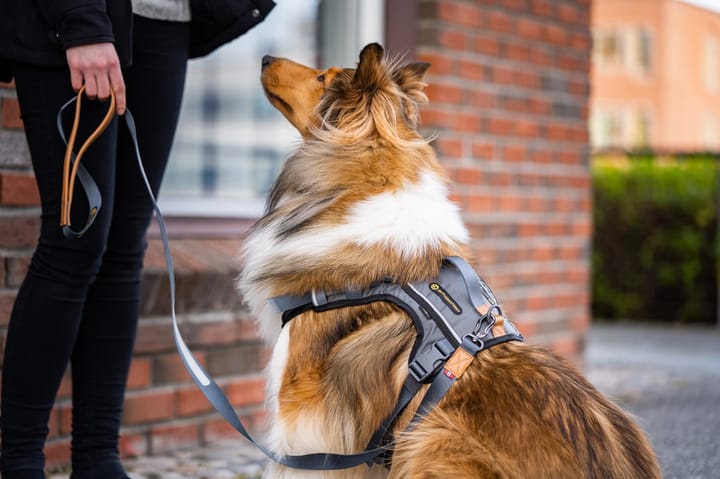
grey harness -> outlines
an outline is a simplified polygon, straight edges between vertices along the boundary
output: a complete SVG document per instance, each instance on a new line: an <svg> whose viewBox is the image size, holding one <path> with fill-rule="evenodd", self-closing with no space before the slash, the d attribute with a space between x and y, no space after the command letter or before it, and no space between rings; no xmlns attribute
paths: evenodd
<svg viewBox="0 0 720 479"><path fill-rule="evenodd" d="M315 290L303 296L287 295L273 298L268 301L282 314L283 327L296 316L308 310L319 312L341 307L361 305L379 301L391 301L412 317L418 333L409 360L409 374L403 385L397 405L377 430L363 453L343 456L349 461L347 467L357 466L352 459L365 457L367 452L378 451L371 461L385 463L392 451L388 446L392 439L389 432L395 420L404 410L423 384L431 383L406 431L412 429L441 399L470 363L476 354L482 350L507 341L523 341L522 336L511 322L504 317L495 297L487 285L464 260L458 257L447 257L444 261L438 277L430 281L399 284L388 280L379 282L366 289L337 292ZM457 367L458 359L464 363L461 371Z"/></svg>

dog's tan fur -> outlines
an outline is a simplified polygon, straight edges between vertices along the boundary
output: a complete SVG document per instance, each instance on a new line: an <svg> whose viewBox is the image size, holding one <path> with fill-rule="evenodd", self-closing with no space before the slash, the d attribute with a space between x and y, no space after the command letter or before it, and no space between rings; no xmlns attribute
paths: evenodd
<svg viewBox="0 0 720 479"><path fill-rule="evenodd" d="M425 102L423 77L428 64L389 62L380 46L372 43L363 50L357 69L316 70L284 59L266 58L261 81L269 99L303 135L305 141L285 164L270 194L266 214L248 235L239 287L259 317L264 336L277 342L269 368L272 376L269 382L273 421L269 445L283 455L317 452L354 453L363 449L380 423L392 410L407 372L408 357L417 333L412 321L402 310L387 302L317 312L309 311L292 320L278 338L279 318L264 305L267 298L286 293L303 294L314 288L329 290L363 287L389 275L401 282L434 278L445 255L468 256L467 239L441 233L414 249L405 246L413 238L370 241L333 236L354 226L351 221L360 206L383 194L394 195L430 176L446 181L432 147L416 132L419 121L418 103ZM389 477L398 479L435 478L596 478L647 479L660 477L659 467L651 447L638 427L566 362L540 347L510 342L483 351L438 405L411 433L402 434L422 392L396 423L394 453L389 471L379 467L326 472L298 471L271 464L267 478L338 478ZM318 242L318 248L305 247L305 239Z"/></svg>

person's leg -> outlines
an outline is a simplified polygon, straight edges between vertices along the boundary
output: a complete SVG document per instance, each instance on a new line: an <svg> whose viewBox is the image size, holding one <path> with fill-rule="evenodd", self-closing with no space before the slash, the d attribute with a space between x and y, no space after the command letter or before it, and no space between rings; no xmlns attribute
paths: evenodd
<svg viewBox="0 0 720 479"><path fill-rule="evenodd" d="M73 479L112 479L126 477L119 464L118 441L122 405L138 320L141 272L146 244L145 234L153 213L152 204L139 171L133 147L123 121L120 121L115 199L112 225L101 269L89 292L78 339L72 358L73 386ZM124 72L127 91L128 108L135 119L141 154L153 191L157 194L171 147L181 103L187 62L187 24L161 22L135 17L133 66Z"/></svg>
<svg viewBox="0 0 720 479"><path fill-rule="evenodd" d="M68 363L81 319L86 293L98 270L109 228L114 171L117 122L113 123L90 149L82 161L97 182L105 203L92 228L82 238L69 240L63 237L59 224L62 168L65 147L56 129L55 118L60 106L73 96L67 70L16 65L14 69L19 103L41 198L41 228L39 241L14 306L8 327L2 374L2 446L0 468L4 479L27 478L42 478L44 464L43 447L48 431L48 420L58 387ZM78 141L82 141L104 116L108 104L84 99ZM73 205L74 228L79 228L87 217L87 207L81 187L77 184ZM67 115L71 122L73 112L71 108Z"/></svg>

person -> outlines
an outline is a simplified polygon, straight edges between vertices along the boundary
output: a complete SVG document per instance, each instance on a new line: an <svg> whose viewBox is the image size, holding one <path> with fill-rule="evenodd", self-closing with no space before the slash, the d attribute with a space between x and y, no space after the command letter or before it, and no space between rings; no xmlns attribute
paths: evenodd
<svg viewBox="0 0 720 479"><path fill-rule="evenodd" d="M261 22L274 5L271 0L237 1L232 12L208 11L233 2L207 0L192 3L202 7L197 16L189 0L0 0L0 80L9 81L13 77L41 202L41 224L38 242L14 305L8 327L2 372L1 445L0 470L4 479L44 479L44 450L50 412L67 365L71 363L72 387L72 479L128 479L119 459L118 443L124 392L138 324L141 270L146 243L144 238L154 210L140 173L125 123L116 118L82 158L82 163L98 185L103 204L92 226L76 240L64 237L59 226L63 158L66 147L55 126L57 111L84 85L88 99L83 99L78 142L94 130L106 113L111 90L116 98L116 114L123 115L128 108L134 116L141 155L154 195L159 189L173 140L181 105L188 58L205 55ZM73 210L73 229L87 218L77 186ZM212 14L221 24L206 21Z"/></svg>

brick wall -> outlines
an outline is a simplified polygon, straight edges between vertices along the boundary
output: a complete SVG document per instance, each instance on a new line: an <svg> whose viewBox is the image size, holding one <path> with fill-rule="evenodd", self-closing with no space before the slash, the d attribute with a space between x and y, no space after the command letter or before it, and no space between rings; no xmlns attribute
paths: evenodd
<svg viewBox="0 0 720 479"><path fill-rule="evenodd" d="M403 15L388 16L388 29L397 32L391 23L413 21L412 44L404 46L419 58L431 62L428 92L431 103L423 109L424 129L437 135L435 146L455 182L454 193L474 237L475 263L530 341L544 343L579 362L589 321L590 187L586 125L588 92L590 0L394 0L387 5L403 5ZM168 286L160 241L151 238L144 275L142 313L135 356L130 375L122 431L122 455L144 454L203 444L219 436L236 434L211 408L186 374L175 351L169 314ZM263 381L258 371L268 358L232 286L237 269L232 261L240 247L237 233L230 239L186 237L172 241L178 288L178 312L183 335L201 364L214 376L251 427L262 417ZM14 298L25 271L38 233L38 199L12 85L0 84L0 309L0 334L3 338ZM68 463L71 406L69 377L62 384L52 418L47 453L49 466Z"/></svg>
<svg viewBox="0 0 720 479"><path fill-rule="evenodd" d="M588 114L590 39L590 0L422 0L418 6L415 57L432 63L428 76L430 104L423 109L424 131L438 135L434 143L455 184L455 193L473 237L476 265L530 341L543 343L579 362L589 321L589 289L591 221L591 185L589 176L587 118Z"/></svg>
<svg viewBox="0 0 720 479"><path fill-rule="evenodd" d="M158 453L173 449L203 445L221 436L238 435L215 412L188 376L177 354L172 332L169 297L169 285L160 240L151 238L146 257L143 278L141 319L124 408L121 448L123 456ZM263 414L264 381L260 373L269 355L256 334L253 321L242 306L233 285L238 269L234 261L241 246L236 233L233 239L201 238L176 238L171 241L176 272L178 317L185 340L199 361L223 388L248 428L256 427ZM4 345L7 324L15 297L28 266L39 232L39 197L33 174L13 85L0 83L0 344ZM46 449L48 467L52 468L69 463L72 404L70 375L65 374L50 421L50 432Z"/></svg>

